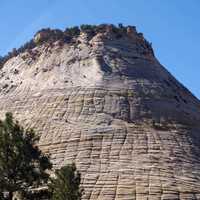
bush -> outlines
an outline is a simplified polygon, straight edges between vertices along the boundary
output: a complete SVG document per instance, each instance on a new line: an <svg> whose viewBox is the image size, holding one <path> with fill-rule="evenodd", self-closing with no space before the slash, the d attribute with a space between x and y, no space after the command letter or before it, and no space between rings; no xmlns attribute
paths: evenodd
<svg viewBox="0 0 200 200"><path fill-rule="evenodd" d="M84 24L80 26L81 30L81 31L86 32L95 32L95 30L97 26L93 25Z"/></svg>
<svg viewBox="0 0 200 200"><path fill-rule="evenodd" d="M64 33L67 35L71 36L73 36L71 37L76 36L80 34L80 30L78 26L73 26L75 27L67 28L66 28Z"/></svg>

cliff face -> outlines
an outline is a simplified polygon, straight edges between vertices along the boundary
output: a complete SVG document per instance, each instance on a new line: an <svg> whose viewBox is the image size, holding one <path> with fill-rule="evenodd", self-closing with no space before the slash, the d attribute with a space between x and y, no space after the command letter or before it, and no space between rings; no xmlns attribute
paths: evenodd
<svg viewBox="0 0 200 200"><path fill-rule="evenodd" d="M2 117L7 110L13 112L15 117L21 121L24 125L33 127L41 134L40 145L43 151L50 154L55 167L59 167L68 163L75 162L82 175L82 183L85 189L84 200L117 200L166 199L171 200L200 199L200 102L165 69L160 64L156 59L150 44L132 27L127 27L117 31L111 26L104 26L103 30L95 33L82 32L69 43L58 40L42 43L9 59L4 65L0 72L0 113ZM35 36L36 41L48 36L44 33Z"/></svg>

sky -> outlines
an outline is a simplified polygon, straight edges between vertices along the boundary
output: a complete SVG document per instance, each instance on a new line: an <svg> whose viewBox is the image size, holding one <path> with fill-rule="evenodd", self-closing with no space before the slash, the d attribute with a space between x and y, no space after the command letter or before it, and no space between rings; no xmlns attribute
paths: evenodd
<svg viewBox="0 0 200 200"><path fill-rule="evenodd" d="M67 27L83 24L92 24L111 23L115 24L122 23L125 25L133 25L137 27L138 32L142 32L147 40L152 42L155 54L159 61L163 65L198 98L200 99L200 11L200 0L0 0L0 55L4 55L13 48L18 48L33 37L36 32L42 28L57 28L64 29Z"/></svg>

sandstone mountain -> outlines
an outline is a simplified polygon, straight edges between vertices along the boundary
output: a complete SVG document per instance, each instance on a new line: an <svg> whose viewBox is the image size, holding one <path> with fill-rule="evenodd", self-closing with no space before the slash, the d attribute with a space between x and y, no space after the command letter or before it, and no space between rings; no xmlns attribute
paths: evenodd
<svg viewBox="0 0 200 200"><path fill-rule="evenodd" d="M137 32L135 27L116 27L112 25L103 25L94 27L84 26L81 31L72 29L74 37L69 30L64 32L57 30L44 29L37 33L29 45L20 51L15 51L2 62L0 73L0 114L2 118L5 112L10 111L27 127L34 127L41 136L40 146L43 151L49 153L56 169L70 162L75 162L82 175L82 184L85 190L83 200L173 200L200 199L200 102L161 65L155 57L150 43L145 40L142 34Z"/></svg>

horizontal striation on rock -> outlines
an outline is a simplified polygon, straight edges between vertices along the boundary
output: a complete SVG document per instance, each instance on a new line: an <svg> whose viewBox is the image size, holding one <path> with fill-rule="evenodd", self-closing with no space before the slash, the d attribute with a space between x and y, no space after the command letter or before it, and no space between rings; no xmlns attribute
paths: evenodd
<svg viewBox="0 0 200 200"><path fill-rule="evenodd" d="M82 175L82 184L84 188L83 200L177 200L200 199L200 160L199 156L200 150L200 102L166 70L161 66L154 56L152 51L143 39L136 33L127 33L117 39L112 32L97 34L89 39L82 33L77 39L77 44L66 44L62 46L54 45L53 47L44 44L32 50L38 52L35 60L26 52L10 59L4 65L0 72L0 116L3 117L5 112L10 111L27 127L33 127L41 136L39 144L41 149L50 155L56 169L68 163L75 162Z"/></svg>

